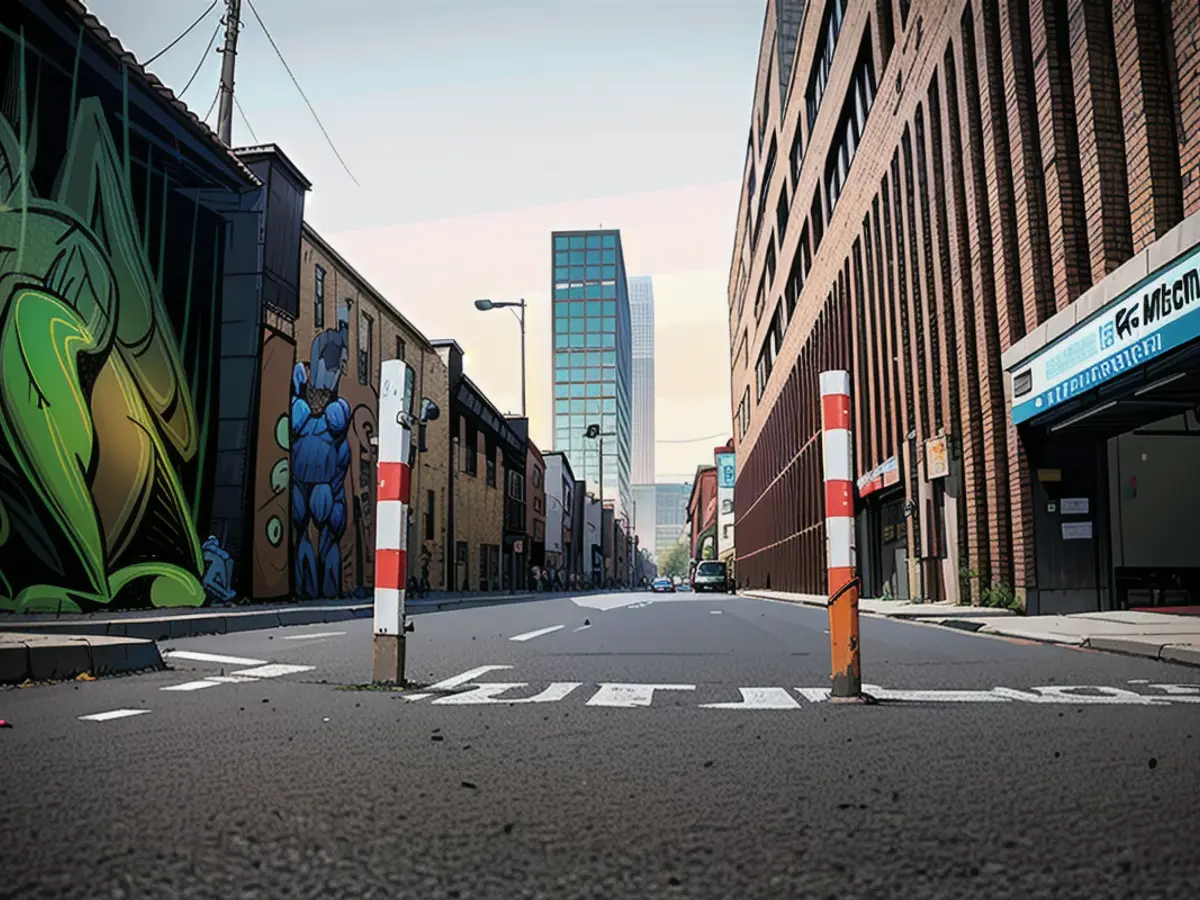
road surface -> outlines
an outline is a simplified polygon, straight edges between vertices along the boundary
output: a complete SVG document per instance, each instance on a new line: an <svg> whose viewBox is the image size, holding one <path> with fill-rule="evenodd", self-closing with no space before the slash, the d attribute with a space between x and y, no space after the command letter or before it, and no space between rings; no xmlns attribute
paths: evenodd
<svg viewBox="0 0 1200 900"><path fill-rule="evenodd" d="M0 691L0 715L14 724L1 732L0 835L4 848L0 897L423 898L1080 897L1186 897L1199 884L1200 672L1153 661L1002 640L896 621L863 618L864 678L884 702L850 708L826 702L829 650L824 611L737 597L613 593L420 615L410 642L410 676L427 687L399 693L354 689L370 676L370 620L163 642L171 672Z"/></svg>

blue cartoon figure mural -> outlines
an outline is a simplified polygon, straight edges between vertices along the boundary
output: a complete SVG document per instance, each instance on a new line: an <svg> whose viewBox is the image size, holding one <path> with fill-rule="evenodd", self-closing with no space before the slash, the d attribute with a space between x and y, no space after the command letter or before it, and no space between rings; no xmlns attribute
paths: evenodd
<svg viewBox="0 0 1200 900"><path fill-rule="evenodd" d="M301 599L338 597L342 592L342 565L340 541L347 527L346 480L352 454L348 438L351 421L351 406L338 394L340 377L348 357L348 328L320 332L312 341L309 367L297 362L293 370L291 408L291 511L294 537L295 593ZM316 533L315 548L312 532Z"/></svg>

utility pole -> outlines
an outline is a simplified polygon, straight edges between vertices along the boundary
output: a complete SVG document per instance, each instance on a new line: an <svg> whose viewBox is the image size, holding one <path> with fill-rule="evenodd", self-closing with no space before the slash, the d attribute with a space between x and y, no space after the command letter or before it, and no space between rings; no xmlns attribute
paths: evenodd
<svg viewBox="0 0 1200 900"><path fill-rule="evenodd" d="M224 45L220 52L223 54L222 68L219 92L218 125L218 137L227 146L232 146L232 126L234 102L234 77L238 35L240 28L240 16L241 0L226 0L227 10L225 21L226 28Z"/></svg>

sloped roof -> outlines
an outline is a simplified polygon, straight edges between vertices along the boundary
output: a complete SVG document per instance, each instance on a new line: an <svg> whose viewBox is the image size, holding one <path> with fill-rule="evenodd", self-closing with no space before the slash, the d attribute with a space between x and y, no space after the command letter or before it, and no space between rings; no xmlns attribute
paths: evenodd
<svg viewBox="0 0 1200 900"><path fill-rule="evenodd" d="M132 52L126 49L117 37L90 11L82 0L64 0L64 5L68 12L82 22L86 29L120 61L142 77L150 87L170 105L186 126L199 137L209 143L216 154L223 157L253 186L258 186L262 183L226 144L181 100L175 95L174 91L140 63Z"/></svg>

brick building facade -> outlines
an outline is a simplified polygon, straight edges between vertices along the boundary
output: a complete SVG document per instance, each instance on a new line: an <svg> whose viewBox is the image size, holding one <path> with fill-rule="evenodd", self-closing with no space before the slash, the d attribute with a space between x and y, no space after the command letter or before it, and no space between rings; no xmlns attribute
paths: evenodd
<svg viewBox="0 0 1200 900"><path fill-rule="evenodd" d="M729 283L731 394L738 473L735 496L739 582L814 593L826 590L818 373L839 367L852 373L859 565L867 593L976 600L1004 586L1021 598L1047 592L1060 573L1037 564L1060 553L1035 536L1038 517L1057 506L1030 454L1045 458L1060 425L1013 425L1009 375L1024 353L1064 334L1150 271L1140 254L1164 243L1186 251L1175 228L1200 210L1200 6L1193 0L862 0L768 0ZM1103 570L1106 552L1099 542L1076 561ZM1095 446L1132 421L1086 438Z"/></svg>
<svg viewBox="0 0 1200 900"><path fill-rule="evenodd" d="M297 362L311 370L313 355L332 354L329 361L343 367L335 391L350 407L350 421L346 437L349 447L349 464L345 473L346 525L340 539L344 591L364 592L373 587L374 531L377 449L376 445L379 383L382 359L404 359L414 370L417 403L428 397L443 411L449 408L447 367L429 341L306 222L302 229L299 314L294 327ZM445 549L449 440L445 418L426 426L426 450L413 455L408 545L409 577L427 577L432 590L445 588Z"/></svg>

